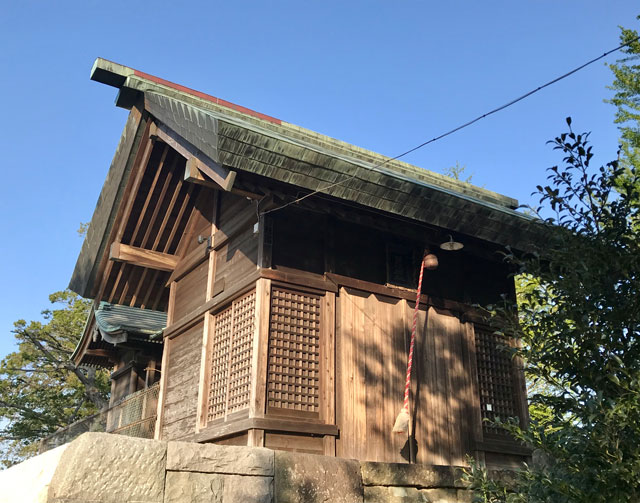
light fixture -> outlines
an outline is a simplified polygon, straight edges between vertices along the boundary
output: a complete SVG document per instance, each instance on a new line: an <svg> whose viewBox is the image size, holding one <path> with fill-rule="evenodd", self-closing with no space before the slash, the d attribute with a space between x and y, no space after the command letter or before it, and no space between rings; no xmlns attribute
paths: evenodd
<svg viewBox="0 0 640 503"><path fill-rule="evenodd" d="M447 251L457 251L463 248L465 246L461 243L453 240L453 239L452 235L449 235L449 240L444 242L440 245L440 248Z"/></svg>

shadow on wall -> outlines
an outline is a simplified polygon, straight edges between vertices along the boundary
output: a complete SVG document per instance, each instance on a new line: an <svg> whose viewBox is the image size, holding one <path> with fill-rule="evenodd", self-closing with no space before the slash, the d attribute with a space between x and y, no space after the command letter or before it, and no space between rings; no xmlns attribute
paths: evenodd
<svg viewBox="0 0 640 503"><path fill-rule="evenodd" d="M410 405L413 427L412 441L405 435L392 434L393 423L402 406L414 303L343 287L338 295L337 344L337 420L341 435L337 443L337 456L371 461L406 462L414 456L417 463L443 465L465 465L465 455L471 453L472 419L475 412L470 405L473 388L468 360L475 357L467 343L466 326L450 313L420 306L418 319Z"/></svg>

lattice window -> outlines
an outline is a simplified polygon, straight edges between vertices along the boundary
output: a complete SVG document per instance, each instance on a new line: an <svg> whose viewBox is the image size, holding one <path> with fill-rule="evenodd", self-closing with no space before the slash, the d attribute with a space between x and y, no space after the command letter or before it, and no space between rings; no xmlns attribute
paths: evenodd
<svg viewBox="0 0 640 503"><path fill-rule="evenodd" d="M516 404L516 387L514 381L514 372L512 356L508 350L509 344L508 338L476 326L475 331L476 354L481 410L483 419L493 420L498 417L502 420L518 415ZM483 429L485 433L499 434L503 435L507 432L483 420Z"/></svg>
<svg viewBox="0 0 640 503"><path fill-rule="evenodd" d="M212 347L210 361L210 383L209 388L207 422L218 419L229 413L244 409L249 406L251 365L255 312L255 291L254 291L234 301L231 306L215 315L213 321Z"/></svg>
<svg viewBox="0 0 640 503"><path fill-rule="evenodd" d="M228 412L234 412L248 407L250 399L250 387L251 367L255 312L255 291L233 303L233 322L234 332L231 349L229 371L229 385Z"/></svg>
<svg viewBox="0 0 640 503"><path fill-rule="evenodd" d="M300 411L317 415L319 411L320 340L320 314L321 296L275 286L272 288L269 339L267 389L267 402L269 408Z"/></svg>

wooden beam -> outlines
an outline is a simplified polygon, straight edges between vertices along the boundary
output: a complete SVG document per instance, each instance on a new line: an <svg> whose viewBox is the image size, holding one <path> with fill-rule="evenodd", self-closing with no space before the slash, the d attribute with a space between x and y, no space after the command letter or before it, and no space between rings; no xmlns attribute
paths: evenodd
<svg viewBox="0 0 640 503"><path fill-rule="evenodd" d="M110 249L109 259L113 261L117 261L147 268L165 271L173 271L176 267L178 263L179 257L164 253L145 249L132 246L117 242L113 242Z"/></svg>
<svg viewBox="0 0 640 503"><path fill-rule="evenodd" d="M136 194L142 180L153 147L153 143L150 138L150 131L153 123L149 120L145 119L146 123L131 170L121 201L118 205L117 215L106 243L117 241L120 242L126 226ZM113 265L113 261L107 260L104 268L101 270L102 278L98 291L95 297L95 302L98 303L103 300L105 295L107 286ZM122 270L120 270L114 283L113 289L111 293L113 294L121 276ZM101 260L104 260L104 252Z"/></svg>
<svg viewBox="0 0 640 503"><path fill-rule="evenodd" d="M225 191L231 191L236 177L236 172L228 169L211 159L169 128L161 124L153 126L150 132L151 136L159 139L171 147L187 159L187 163L192 165L189 170L196 169L207 176Z"/></svg>
<svg viewBox="0 0 640 503"><path fill-rule="evenodd" d="M106 358L110 360L115 362L117 358L117 352L105 349L86 349L83 353L83 357L97 357Z"/></svg>
<svg viewBox="0 0 640 503"><path fill-rule="evenodd" d="M339 436L339 430L338 426L330 424L324 424L317 422L303 421L292 419L266 418L247 418L236 421L228 422L207 427L193 437L193 441L200 442L205 442L230 435L255 429L293 433L300 433L310 435L324 435Z"/></svg>
<svg viewBox="0 0 640 503"><path fill-rule="evenodd" d="M220 188L218 184L207 178L206 178L198 168L195 158L188 158L185 166L184 181L186 182L195 183L216 190Z"/></svg>
<svg viewBox="0 0 640 503"><path fill-rule="evenodd" d="M220 185L214 182L203 174L194 158L188 159L185 167L184 180L186 182L193 183L204 186L211 189L218 190L220 189ZM252 199L259 200L265 195L237 188L235 186L229 191L234 194ZM233 175L235 181L235 172L231 172Z"/></svg>

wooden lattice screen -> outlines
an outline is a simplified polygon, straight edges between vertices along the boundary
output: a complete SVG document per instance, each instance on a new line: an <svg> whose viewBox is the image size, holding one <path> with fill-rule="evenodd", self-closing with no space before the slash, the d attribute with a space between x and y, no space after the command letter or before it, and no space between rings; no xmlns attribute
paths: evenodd
<svg viewBox="0 0 640 503"><path fill-rule="evenodd" d="M219 419L230 413L245 409L249 407L252 350L255 318L255 291L254 291L234 301L231 306L216 314L213 319L212 344L210 363L210 381L207 412L207 421Z"/></svg>
<svg viewBox="0 0 640 503"><path fill-rule="evenodd" d="M481 410L483 419L494 420L498 417L502 420L518 416L516 404L516 387L514 381L514 372L513 361L508 350L509 342L507 338L486 329L476 326L475 331L476 356ZM483 420L483 432L502 435L506 433L503 429L497 427L488 422Z"/></svg>
<svg viewBox="0 0 640 503"><path fill-rule="evenodd" d="M269 339L267 389L267 403L269 408L309 415L317 416L319 411L320 340L321 296L275 286L272 288Z"/></svg>

